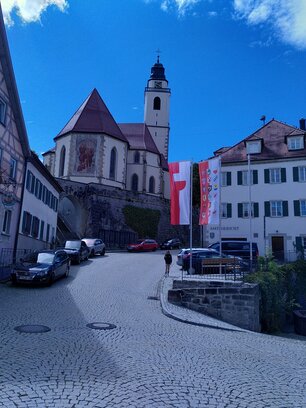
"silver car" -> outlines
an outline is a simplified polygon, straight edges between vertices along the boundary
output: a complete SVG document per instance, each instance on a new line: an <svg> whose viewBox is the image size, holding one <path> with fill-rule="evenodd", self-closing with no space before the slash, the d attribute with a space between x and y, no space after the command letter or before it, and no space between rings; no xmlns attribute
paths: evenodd
<svg viewBox="0 0 306 408"><path fill-rule="evenodd" d="M177 256L177 265L182 266L183 266L183 259L189 254L190 250L190 248L183 248L179 253ZM192 248L192 251L201 251L201 250L205 251L207 249L205 248Z"/></svg>
<svg viewBox="0 0 306 408"><path fill-rule="evenodd" d="M89 249L90 253L90 256L94 256L98 254L102 255L103 257L105 254L105 246L104 242L100 239L90 238L83 238L82 241L84 241Z"/></svg>

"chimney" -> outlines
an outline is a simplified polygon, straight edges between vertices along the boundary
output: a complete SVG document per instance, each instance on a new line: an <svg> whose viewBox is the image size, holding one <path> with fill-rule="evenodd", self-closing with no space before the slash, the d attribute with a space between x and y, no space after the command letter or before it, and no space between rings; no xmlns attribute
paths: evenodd
<svg viewBox="0 0 306 408"><path fill-rule="evenodd" d="M301 129L305 131L306 130L305 123L305 118L301 118L299 122L300 124L299 128L300 126L300 130Z"/></svg>

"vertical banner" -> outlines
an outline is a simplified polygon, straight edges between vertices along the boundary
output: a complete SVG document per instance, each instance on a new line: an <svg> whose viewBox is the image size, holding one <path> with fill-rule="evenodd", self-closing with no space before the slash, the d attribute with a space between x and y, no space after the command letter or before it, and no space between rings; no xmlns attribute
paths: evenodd
<svg viewBox="0 0 306 408"><path fill-rule="evenodd" d="M199 163L200 187L201 200L199 225L215 224L219 225L220 199L220 158L216 158L210 160Z"/></svg>
<svg viewBox="0 0 306 408"><path fill-rule="evenodd" d="M190 225L190 189L191 161L182 161L184 162L169 163L170 182L171 204L171 225Z"/></svg>

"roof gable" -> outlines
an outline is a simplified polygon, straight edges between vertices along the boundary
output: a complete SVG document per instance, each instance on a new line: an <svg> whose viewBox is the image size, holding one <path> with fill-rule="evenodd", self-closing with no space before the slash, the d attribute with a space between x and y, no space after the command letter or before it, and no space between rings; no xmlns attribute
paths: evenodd
<svg viewBox="0 0 306 408"><path fill-rule="evenodd" d="M305 131L273 119L249 136L230 148L226 151L222 153L222 162L226 163L243 161L247 161L246 143L247 141L256 140L262 140L262 152L257 154L252 154L252 161L269 160L273 159L290 158L306 156L306 148L299 150L288 150L287 141L287 136L300 135L305 135Z"/></svg>
<svg viewBox="0 0 306 408"><path fill-rule="evenodd" d="M160 153L156 145L146 124L142 123L127 123L123 124L118 124L122 132L125 136L129 143L131 149L145 150L160 155Z"/></svg>
<svg viewBox="0 0 306 408"><path fill-rule="evenodd" d="M56 139L68 133L104 133L117 139L127 142L126 138L122 133L101 97L95 88L88 97L74 114L70 120L55 138Z"/></svg>

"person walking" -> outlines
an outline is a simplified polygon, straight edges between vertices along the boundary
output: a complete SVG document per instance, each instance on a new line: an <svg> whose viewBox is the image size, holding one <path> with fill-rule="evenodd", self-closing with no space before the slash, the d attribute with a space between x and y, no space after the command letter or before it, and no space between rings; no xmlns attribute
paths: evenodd
<svg viewBox="0 0 306 408"><path fill-rule="evenodd" d="M168 250L164 256L165 264L166 267L165 272L165 276L169 276L170 267L172 263L172 256L169 250Z"/></svg>

